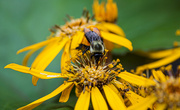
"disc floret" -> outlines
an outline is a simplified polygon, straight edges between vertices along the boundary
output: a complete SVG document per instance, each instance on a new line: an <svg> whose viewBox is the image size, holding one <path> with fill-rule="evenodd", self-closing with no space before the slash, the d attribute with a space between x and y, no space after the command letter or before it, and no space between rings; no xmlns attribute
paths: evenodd
<svg viewBox="0 0 180 110"><path fill-rule="evenodd" d="M164 103L169 104L167 105L171 108L176 107L174 106L180 107L180 85L179 87L180 83L180 78L175 78L171 77L170 79L163 83L157 85L156 87L156 91L155 93L158 99L159 104L160 103Z"/></svg>
<svg viewBox="0 0 180 110"><path fill-rule="evenodd" d="M84 89L86 89L87 86L89 89L94 86L101 87L102 85L106 85L110 83L112 80L116 79L117 74L119 74L123 69L121 64L119 63L120 61L119 59L115 60L108 64L106 64L106 61L107 57L105 57L105 55L101 58L100 59L98 63L97 64L94 58L90 59L91 54L92 53L88 52L84 54L81 53L76 56L76 58L72 58L73 63L72 63L66 68L67 70L66 74L73 74L73 76L69 78L69 80L67 81L72 82L70 81L76 82L76 84L80 86ZM107 50L105 53L106 54Z"/></svg>
<svg viewBox="0 0 180 110"><path fill-rule="evenodd" d="M180 107L180 82L179 71L180 69L178 65L177 72L176 74L175 74L172 69L172 65L168 65L167 67L161 68L161 70L164 74L168 74L169 76L166 81L162 81L156 84L155 89L155 94L157 98L158 103L166 103L168 108L170 108L175 109Z"/></svg>
<svg viewBox="0 0 180 110"><path fill-rule="evenodd" d="M89 12L86 10L84 10L81 18L74 19L74 18L69 16L68 14L67 17L70 20L65 20L66 24L62 26L55 25L51 30L53 32L54 32L56 37L63 36L68 36L70 38L74 35L79 31L83 31L84 28L90 26L96 25L97 23L97 22L92 20L93 18L94 17L90 17Z"/></svg>

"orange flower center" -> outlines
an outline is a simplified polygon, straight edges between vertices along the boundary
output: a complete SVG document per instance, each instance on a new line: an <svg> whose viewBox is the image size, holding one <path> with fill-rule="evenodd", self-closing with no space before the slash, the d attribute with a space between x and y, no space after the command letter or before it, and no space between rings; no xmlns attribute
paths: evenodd
<svg viewBox="0 0 180 110"><path fill-rule="evenodd" d="M170 79L163 83L158 84L156 88L156 95L158 98L158 102L161 103L165 103L169 106L168 107L172 108L176 107L180 107L180 78L178 78L170 77Z"/></svg>
<svg viewBox="0 0 180 110"><path fill-rule="evenodd" d="M105 55L101 58L97 64L93 56L91 60L91 54L89 51L84 54L80 53L82 54L77 55L77 57L76 58L72 58L73 63L70 63L66 68L67 71L66 74L73 74L73 76L69 78L68 82L73 82L78 85L85 89L85 87L88 87L89 89L93 86L102 87L100 86L105 85L112 81L112 80L116 78L117 74L119 74L123 69L121 64L119 62L121 61L118 59L113 61L109 64L106 65L106 61L107 57L105 57L105 56L107 52L105 52Z"/></svg>

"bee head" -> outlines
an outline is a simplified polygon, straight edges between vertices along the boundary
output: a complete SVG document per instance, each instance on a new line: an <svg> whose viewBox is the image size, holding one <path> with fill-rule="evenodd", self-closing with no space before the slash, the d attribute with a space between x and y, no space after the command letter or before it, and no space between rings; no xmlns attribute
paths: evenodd
<svg viewBox="0 0 180 110"><path fill-rule="evenodd" d="M95 52L99 53L103 53L104 51L104 47L103 42L99 41L92 41L90 47L90 52L93 53L97 53Z"/></svg>

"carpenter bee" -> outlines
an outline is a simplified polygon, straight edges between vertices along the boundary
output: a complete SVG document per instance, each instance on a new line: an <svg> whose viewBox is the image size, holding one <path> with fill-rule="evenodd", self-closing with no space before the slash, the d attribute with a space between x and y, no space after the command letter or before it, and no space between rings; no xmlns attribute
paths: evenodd
<svg viewBox="0 0 180 110"><path fill-rule="evenodd" d="M100 36L100 33L98 29L97 28L93 28L93 31L89 30L91 29L85 28L84 29L85 36L87 40L90 44L89 46L84 44L80 44L79 47L75 48L78 49L82 49L84 46L85 50L84 49L83 54L88 50L90 50L90 53L92 53L91 58L94 57L96 62L97 62L100 60L98 59L102 57L104 52L105 52L105 48L104 45L103 40Z"/></svg>

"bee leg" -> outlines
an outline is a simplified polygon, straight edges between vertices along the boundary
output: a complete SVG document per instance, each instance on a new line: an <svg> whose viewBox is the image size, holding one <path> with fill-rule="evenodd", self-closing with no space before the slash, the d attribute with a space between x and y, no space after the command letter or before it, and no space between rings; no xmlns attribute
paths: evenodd
<svg viewBox="0 0 180 110"><path fill-rule="evenodd" d="M123 93L123 98L125 98L126 91L127 93L129 90L129 88L121 90L125 93Z"/></svg>
<svg viewBox="0 0 180 110"><path fill-rule="evenodd" d="M91 60L93 56L95 56L93 53L91 56Z"/></svg>
<svg viewBox="0 0 180 110"><path fill-rule="evenodd" d="M102 57L103 56L102 53L93 53L95 54L91 55L91 60L94 55L94 57L97 64L98 62L101 56Z"/></svg>
<svg viewBox="0 0 180 110"><path fill-rule="evenodd" d="M78 48L77 46L76 49L84 51L83 52L83 54L87 52L90 48L91 47L83 44L79 44Z"/></svg>
<svg viewBox="0 0 180 110"><path fill-rule="evenodd" d="M84 44L79 44L79 46L75 48L79 50L83 48Z"/></svg>
<svg viewBox="0 0 180 110"><path fill-rule="evenodd" d="M83 54L87 52L90 48L90 46L86 46L85 44L85 51L84 49Z"/></svg>

